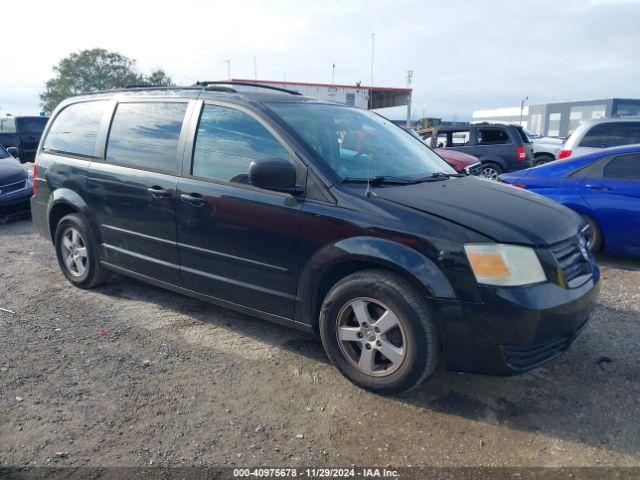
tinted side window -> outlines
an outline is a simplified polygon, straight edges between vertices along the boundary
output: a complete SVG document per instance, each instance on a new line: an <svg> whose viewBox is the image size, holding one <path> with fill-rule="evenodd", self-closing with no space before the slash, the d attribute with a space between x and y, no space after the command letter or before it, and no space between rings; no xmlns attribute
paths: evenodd
<svg viewBox="0 0 640 480"><path fill-rule="evenodd" d="M624 155L618 156L611 160L603 169L603 178L622 179L629 179L640 180L640 154L633 154L631 155Z"/></svg>
<svg viewBox="0 0 640 480"><path fill-rule="evenodd" d="M437 134L437 138L436 147L440 147L441 145L445 147L453 147L468 146L470 142L470 130L459 130L461 131L440 132Z"/></svg>
<svg viewBox="0 0 640 480"><path fill-rule="evenodd" d="M640 143L640 122L612 122L610 123L605 123L593 126L585 135L581 141L579 146L588 147L603 148L638 143Z"/></svg>
<svg viewBox="0 0 640 480"><path fill-rule="evenodd" d="M83 102L70 105L62 110L56 117L52 126L47 135L44 145L45 150L88 156L93 156L97 134L107 102Z"/></svg>
<svg viewBox="0 0 640 480"><path fill-rule="evenodd" d="M482 128L478 129L477 138L477 145L486 145L509 144L510 142L510 138L506 131L499 129L486 129Z"/></svg>
<svg viewBox="0 0 640 480"><path fill-rule="evenodd" d="M290 154L275 138L269 131L256 120L244 112L230 108L213 105L205 105L199 124L194 149L192 175L230 182L248 183L248 175L251 162L257 159L278 157L292 161Z"/></svg>
<svg viewBox="0 0 640 480"><path fill-rule="evenodd" d="M177 155L177 147L183 122L187 107L187 103L154 103L122 103L117 106L108 139L106 155L107 162L146 169L174 172L179 170Z"/></svg>
<svg viewBox="0 0 640 480"><path fill-rule="evenodd" d="M22 118L18 119L19 129L21 134L26 135L33 135L37 136L41 135L46 125L48 119L45 117L37 117L33 118Z"/></svg>

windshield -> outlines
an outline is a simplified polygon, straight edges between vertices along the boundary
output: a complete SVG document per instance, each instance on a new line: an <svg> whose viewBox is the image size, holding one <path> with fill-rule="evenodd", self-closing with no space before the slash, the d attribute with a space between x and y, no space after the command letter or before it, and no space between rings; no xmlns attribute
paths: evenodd
<svg viewBox="0 0 640 480"><path fill-rule="evenodd" d="M11 158L11 156L0 144L0 160L2 159Z"/></svg>
<svg viewBox="0 0 640 480"><path fill-rule="evenodd" d="M352 107L326 104L284 103L274 103L269 105L333 170L343 180L347 180L388 177L411 180L427 177L439 172L450 174L457 173L450 166L421 141L377 114Z"/></svg>
<svg viewBox="0 0 640 480"><path fill-rule="evenodd" d="M535 138L540 136L536 134L530 130L526 128L522 128L522 129L525 133L530 139Z"/></svg>

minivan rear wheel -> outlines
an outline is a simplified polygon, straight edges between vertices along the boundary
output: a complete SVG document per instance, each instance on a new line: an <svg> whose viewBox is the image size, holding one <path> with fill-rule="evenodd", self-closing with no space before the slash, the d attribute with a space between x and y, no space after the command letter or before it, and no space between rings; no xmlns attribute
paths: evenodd
<svg viewBox="0 0 640 480"><path fill-rule="evenodd" d="M101 265L98 254L98 245L94 235L85 219L80 214L69 214L62 218L56 228L54 239L56 252L59 264L64 275L74 285L81 288L94 288L108 279L110 273Z"/></svg>
<svg viewBox="0 0 640 480"><path fill-rule="evenodd" d="M500 174L504 173L502 169L498 164L489 162L482 165L482 175L487 178L492 180L496 180Z"/></svg>
<svg viewBox="0 0 640 480"><path fill-rule="evenodd" d="M405 280L396 274L382 270L365 270L348 276L337 283L328 293L321 308L319 329L323 344L329 358L342 374L358 386L380 394L396 394L410 389L418 385L432 373L438 363L439 351L438 332L422 296Z"/></svg>

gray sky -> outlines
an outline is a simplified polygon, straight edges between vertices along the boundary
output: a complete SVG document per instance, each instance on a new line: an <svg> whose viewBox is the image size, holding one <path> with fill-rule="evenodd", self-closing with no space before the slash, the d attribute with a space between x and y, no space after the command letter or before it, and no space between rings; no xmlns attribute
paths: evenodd
<svg viewBox="0 0 640 480"><path fill-rule="evenodd" d="M152 2L128 0L94 4L85 0L21 1L4 2L2 27L5 48L0 51L0 113L37 113L44 82L53 76L51 67L71 52L98 47L114 50L137 60L139 70L146 72L162 66L178 84L190 84L197 80L223 79L228 75L224 59L230 58L232 77L253 79L255 55L260 79L330 83L332 62L336 64L335 83L370 83L371 33L376 32L374 84L385 86L406 86L406 70L413 70L414 116L429 115L468 118L473 110L516 105L527 95L530 103L615 96L640 98L640 0L524 0L374 1L347 0L327 1L190 1ZM402 118L402 112L388 112Z"/></svg>

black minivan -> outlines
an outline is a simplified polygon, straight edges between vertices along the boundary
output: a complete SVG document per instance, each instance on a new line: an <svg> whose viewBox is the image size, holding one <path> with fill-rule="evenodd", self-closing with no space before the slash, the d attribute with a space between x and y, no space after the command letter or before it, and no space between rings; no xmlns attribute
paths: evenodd
<svg viewBox="0 0 640 480"><path fill-rule="evenodd" d="M538 366L567 350L586 323L598 297L600 273L586 246L584 223L576 213L540 196L484 179L459 174L420 141L376 113L301 96L296 92L211 82L192 87L118 90L73 98L62 103L52 115L37 153L32 215L39 232L53 241L62 271L70 282L83 289L97 286L115 272L281 324L318 334L332 363L355 384L382 394L398 393L421 383L441 360L448 369L505 375Z"/></svg>

